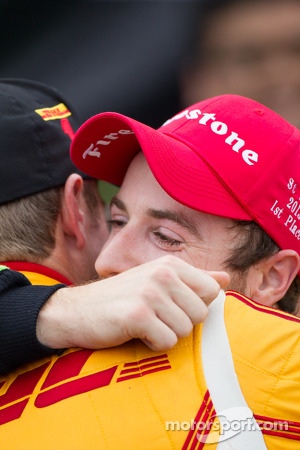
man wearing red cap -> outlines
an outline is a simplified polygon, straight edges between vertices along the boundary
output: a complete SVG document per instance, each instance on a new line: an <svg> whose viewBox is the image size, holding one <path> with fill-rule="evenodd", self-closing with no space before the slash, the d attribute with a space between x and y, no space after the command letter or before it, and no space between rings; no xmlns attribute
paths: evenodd
<svg viewBox="0 0 300 450"><path fill-rule="evenodd" d="M72 164L69 154L70 141L79 125L78 117L68 99L54 88L31 80L10 78L0 80L0 133L2 162L0 166L1 183L0 198L0 260L2 264L0 279L0 374L5 373L26 362L51 354L56 354L63 348L75 346L98 348L116 345L132 338L144 337L153 348L159 349L168 347L176 342L176 336L188 333L190 328L183 331L179 324L181 315L186 316L194 323L202 321L207 312L206 306L200 299L203 284L206 289L201 298L207 302L215 298L219 290L219 284L208 275L194 270L178 261L158 261L133 273L128 273L112 281L96 282L85 288L61 289L67 285L84 283L96 278L95 261L108 234L103 202L99 195L96 180L86 176ZM157 317L162 303L166 314L174 309L173 284L178 286L178 295L186 299L181 304L181 314L171 328L162 326L158 333L160 321ZM172 271L170 284L162 283L155 274L167 269ZM131 319L140 308L144 309L143 324ZM149 301L148 287L150 283L156 303ZM194 303L200 307L192 312L189 305ZM215 274L216 279L221 282L225 274ZM35 286L31 286L22 273L26 275ZM207 281L212 289L207 289Z"/></svg>
<svg viewBox="0 0 300 450"><path fill-rule="evenodd" d="M3 380L0 437L10 447L17 448L29 442L32 449L55 444L55 448L102 448L115 449L120 447L159 449L225 448L248 449L296 449L299 441L298 398L300 394L299 349L300 319L295 316L298 308L300 266L297 207L293 206L299 197L299 131L262 105L243 97L227 95L210 99L192 106L156 130L116 113L104 113L90 119L77 131L71 150L73 161L86 173L122 185L111 206L112 232L96 263L99 274L111 281L112 276L165 254L171 254L199 268L227 270L231 277L229 289L212 304L207 319L185 338L180 339L175 347L164 352L151 352L141 341L131 341L117 348L92 352L76 349L64 353L61 357L44 360L23 368ZM29 440L28 430L33 422L35 429Z"/></svg>
<svg viewBox="0 0 300 450"><path fill-rule="evenodd" d="M221 218L228 224L222 231L222 239L226 247L231 245L235 233L243 236L243 241L236 243L237 247L227 262L229 255L220 258L222 268L230 271L236 277L256 288L260 283L265 282L264 276L258 277L255 264L267 258L278 265L268 273L276 286L276 291L268 292L265 299L259 291L257 300L252 292L244 292L260 303L270 306L275 305L293 314L297 314L300 288L298 273L300 266L300 198L299 151L300 133L298 129L271 110L257 102L237 95L222 95L195 104L173 117L157 130L116 113L104 113L94 116L82 125L71 148L71 156L75 164L86 173L118 185L122 183L127 170L133 159L141 150L155 178L166 193L176 201L194 211ZM220 268L220 264L213 264L200 267L206 269ZM279 265L287 270L286 278L279 269ZM231 230L231 234L225 228Z"/></svg>

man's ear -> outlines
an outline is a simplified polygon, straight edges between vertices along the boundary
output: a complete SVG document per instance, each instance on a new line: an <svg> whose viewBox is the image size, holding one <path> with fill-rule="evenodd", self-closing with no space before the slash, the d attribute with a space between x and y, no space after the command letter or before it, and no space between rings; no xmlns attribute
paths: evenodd
<svg viewBox="0 0 300 450"><path fill-rule="evenodd" d="M86 236L84 226L85 217L83 205L83 180L80 175L73 173L68 178L65 184L63 195L61 215L61 220L63 231L66 237L66 238L74 240L77 247L82 248L86 242Z"/></svg>
<svg viewBox="0 0 300 450"><path fill-rule="evenodd" d="M299 255L296 251L289 249L282 250L254 266L250 269L249 276L249 281L252 285L251 289L251 298L258 303L271 307L275 307L278 301L282 299L286 293L292 282L297 275L300 269L300 259Z"/></svg>

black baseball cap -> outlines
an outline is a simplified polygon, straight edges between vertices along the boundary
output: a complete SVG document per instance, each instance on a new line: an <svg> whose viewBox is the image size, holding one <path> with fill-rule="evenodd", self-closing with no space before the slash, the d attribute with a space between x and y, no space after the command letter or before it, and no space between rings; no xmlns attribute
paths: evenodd
<svg viewBox="0 0 300 450"><path fill-rule="evenodd" d="M79 118L70 103L58 90L35 81L13 78L0 78L0 153L1 157L0 170L0 205L29 195L38 193L55 187L62 186L71 173L78 173L85 178L89 178L73 165L70 159L69 149L72 138L80 123Z"/></svg>

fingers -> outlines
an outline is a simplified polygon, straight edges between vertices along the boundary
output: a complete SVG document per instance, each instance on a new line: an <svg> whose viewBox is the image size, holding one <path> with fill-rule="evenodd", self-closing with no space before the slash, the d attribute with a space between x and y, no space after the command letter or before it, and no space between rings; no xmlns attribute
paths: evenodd
<svg viewBox="0 0 300 450"><path fill-rule="evenodd" d="M157 351L161 351L170 349L177 343L178 339L189 335L193 328L193 324L188 316L174 303L165 307L159 308L159 311L155 311L149 308L137 316L136 315L131 325L127 322L129 326L128 333L132 335L132 337L140 339L151 349Z"/></svg>
<svg viewBox="0 0 300 450"><path fill-rule="evenodd" d="M216 298L220 290L220 285L225 286L229 281L229 275L224 272L210 272L197 269L177 258L167 256L140 267L140 271L147 268L147 275L150 274L150 278L144 278L144 292L140 292L144 309L133 322L128 331L133 337L141 339L151 348L157 350L166 350L175 344L178 338L186 337L192 330L193 326L204 321L208 313L208 304Z"/></svg>
<svg viewBox="0 0 300 450"><path fill-rule="evenodd" d="M168 255L156 261L160 261L162 265L161 268L161 274L155 274L156 280L166 284L170 281L170 276L172 283L174 274L176 274L178 278L198 295L205 303L209 304L218 295L220 288L224 289L228 284L230 279L228 273L221 271L210 271L204 270L194 267L180 259L170 255ZM168 272L168 269L173 270L173 274Z"/></svg>
<svg viewBox="0 0 300 450"><path fill-rule="evenodd" d="M140 332L137 330L139 337L148 347L154 351L165 351L170 349L175 346L178 340L177 334L167 325L163 322L159 320L153 320L152 324L153 325L149 326L149 322L145 323L141 322L140 324Z"/></svg>
<svg viewBox="0 0 300 450"><path fill-rule="evenodd" d="M160 262L161 266L157 265L156 270L153 274L154 282L167 289L170 295L175 302L189 314L194 324L202 320L201 309L202 302L208 305L218 296L220 289L224 289L228 285L230 278L226 272L220 271L207 271L196 268L176 257L168 255L151 263ZM193 313L197 314L197 310L200 317L193 320ZM192 290L197 296L192 296L189 290Z"/></svg>

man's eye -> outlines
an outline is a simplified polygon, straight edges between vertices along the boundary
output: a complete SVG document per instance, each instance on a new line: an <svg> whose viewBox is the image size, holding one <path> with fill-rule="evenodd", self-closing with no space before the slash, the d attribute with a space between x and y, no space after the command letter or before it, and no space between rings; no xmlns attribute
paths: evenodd
<svg viewBox="0 0 300 450"><path fill-rule="evenodd" d="M108 222L107 222L111 230L113 228L118 228L124 226L126 222L124 221L118 220L114 220L110 219L112 220L108 220Z"/></svg>
<svg viewBox="0 0 300 450"><path fill-rule="evenodd" d="M159 243L163 245L174 246L179 246L183 243L182 242L173 238L167 236L161 232L159 231L152 232L156 237Z"/></svg>

